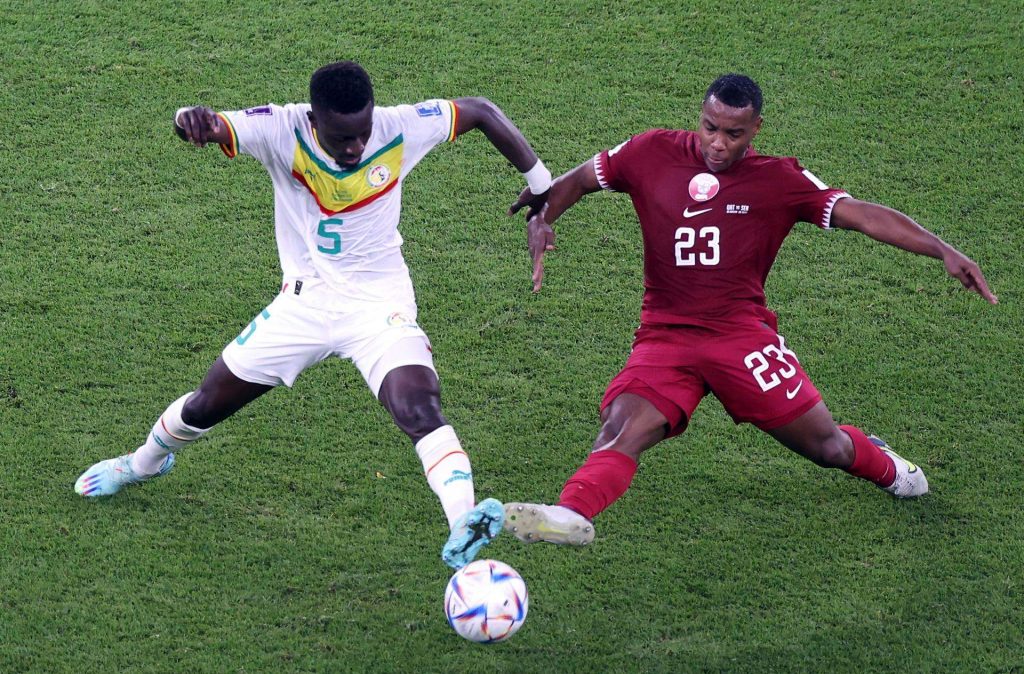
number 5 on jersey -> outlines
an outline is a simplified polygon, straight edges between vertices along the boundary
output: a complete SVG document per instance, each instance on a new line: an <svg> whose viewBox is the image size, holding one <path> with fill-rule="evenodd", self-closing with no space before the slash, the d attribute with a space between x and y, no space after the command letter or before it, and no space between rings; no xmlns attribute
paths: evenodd
<svg viewBox="0 0 1024 674"><path fill-rule="evenodd" d="M338 218L329 218L319 222L317 233L319 237L325 240L326 245L318 243L317 250L322 253L329 255L335 255L341 252L342 248L342 238L340 232L329 230L328 227L340 227L343 223L342 219Z"/></svg>

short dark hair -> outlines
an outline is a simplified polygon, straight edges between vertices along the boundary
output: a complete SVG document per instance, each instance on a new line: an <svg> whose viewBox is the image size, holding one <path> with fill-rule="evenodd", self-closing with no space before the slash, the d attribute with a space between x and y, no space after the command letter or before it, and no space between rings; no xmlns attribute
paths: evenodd
<svg viewBox="0 0 1024 674"><path fill-rule="evenodd" d="M719 100L730 107L743 108L749 105L753 107L755 114L760 115L763 101L761 89L750 77L741 74L729 73L719 77L708 87L704 99L704 103L713 95Z"/></svg>
<svg viewBox="0 0 1024 674"><path fill-rule="evenodd" d="M311 104L323 109L344 114L359 112L373 101L373 90L370 77L363 67L353 61L342 61L323 66L313 73L310 82L310 98Z"/></svg>

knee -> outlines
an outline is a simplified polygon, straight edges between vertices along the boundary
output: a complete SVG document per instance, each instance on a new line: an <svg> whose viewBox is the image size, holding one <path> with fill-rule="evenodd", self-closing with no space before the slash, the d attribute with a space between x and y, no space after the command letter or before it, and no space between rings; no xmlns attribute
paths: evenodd
<svg viewBox="0 0 1024 674"><path fill-rule="evenodd" d="M411 393L390 401L388 409L396 425L415 442L448 422L441 413L439 396Z"/></svg>
<svg viewBox="0 0 1024 674"><path fill-rule="evenodd" d="M642 424L632 419L628 420L624 423L614 418L610 418L604 422L594 443L592 451L613 450L618 452L638 461L642 453L665 437L665 427L661 424Z"/></svg>
<svg viewBox="0 0 1024 674"><path fill-rule="evenodd" d="M206 429L211 427L219 421L215 412L211 397L199 389L191 395L182 408L181 417L184 423L195 428Z"/></svg>

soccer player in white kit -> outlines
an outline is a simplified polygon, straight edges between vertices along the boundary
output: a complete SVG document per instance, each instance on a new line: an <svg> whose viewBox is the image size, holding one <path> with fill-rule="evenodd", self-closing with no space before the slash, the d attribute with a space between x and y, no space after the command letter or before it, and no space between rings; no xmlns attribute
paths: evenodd
<svg viewBox="0 0 1024 674"><path fill-rule="evenodd" d="M261 161L269 172L275 190L275 233L283 275L281 291L225 349L210 368L198 389L175 400L157 420L145 442L132 453L94 464L75 483L76 492L86 497L109 496L126 486L166 474L174 465L173 453L278 384L290 386L304 369L331 356L351 359L398 427L412 439L430 486L438 497L452 530L441 556L454 569L465 565L502 529L504 510L495 498L476 504L469 458L441 411L439 385L428 338L417 322L417 307L399 232L402 181L431 148L474 129L481 129L496 149L524 174L529 187L511 209L535 212L543 205L552 177L516 126L491 102L482 98L439 99L391 107L375 106L370 77L360 65L346 61L323 66L311 76L310 104L268 105L219 114L206 107L183 108L175 114L175 131L181 138L198 146L216 142L229 158L243 152Z"/></svg>

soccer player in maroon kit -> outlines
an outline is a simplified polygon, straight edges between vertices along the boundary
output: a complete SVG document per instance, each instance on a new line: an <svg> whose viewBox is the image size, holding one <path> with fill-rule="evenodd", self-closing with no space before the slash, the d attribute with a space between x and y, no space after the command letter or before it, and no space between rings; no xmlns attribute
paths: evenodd
<svg viewBox="0 0 1024 674"><path fill-rule="evenodd" d="M782 242L798 220L826 228L850 229L904 250L941 259L950 275L991 303L997 303L976 263L904 214L881 205L857 200L842 190L830 188L793 159L756 154L750 144L761 127L762 91L748 76L729 74L718 78L705 93L698 131L650 130L579 165L555 182L542 212L529 211L528 238L534 262L534 292L541 288L544 252L553 248L554 234L550 224L585 195L603 189L629 193L639 218L644 246L644 293L640 323L626 366L611 381L601 402L601 427L589 458L566 483L556 505L507 503L505 527L522 541L585 545L594 538L593 518L625 493L633 479L640 454L657 443L683 432L703 396L713 393L736 422L753 423L792 450L823 467L840 468L900 498L920 496L929 490L922 468L897 455L884 441L848 424L839 427L777 328L776 315L766 307L764 283Z"/></svg>

